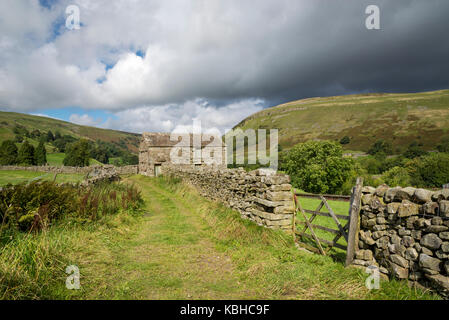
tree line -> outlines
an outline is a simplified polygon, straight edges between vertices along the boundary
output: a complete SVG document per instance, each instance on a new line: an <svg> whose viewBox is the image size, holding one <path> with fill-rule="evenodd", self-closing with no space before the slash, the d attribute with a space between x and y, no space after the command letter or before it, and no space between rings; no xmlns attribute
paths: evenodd
<svg viewBox="0 0 449 320"><path fill-rule="evenodd" d="M37 129L30 132L25 126L16 125L13 130L15 134L14 140L9 140L3 141L0 147L0 165L45 165L47 162L47 151L45 147L45 143L53 145L59 153L65 153L63 164L67 166L77 166L81 167L89 165L90 157L104 164L109 164L110 158L114 158L113 165L133 165L138 163L138 156L122 150L113 143L105 142L99 140L95 142L87 139L78 139L69 135L62 135L58 130L54 133L50 130L45 133ZM29 143L28 139L38 139L39 143L36 148ZM126 145L122 140L120 146L127 148Z"/></svg>

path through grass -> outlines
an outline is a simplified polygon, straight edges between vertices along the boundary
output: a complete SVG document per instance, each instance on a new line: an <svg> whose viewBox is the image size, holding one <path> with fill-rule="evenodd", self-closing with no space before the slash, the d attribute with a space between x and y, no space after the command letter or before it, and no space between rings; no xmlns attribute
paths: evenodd
<svg viewBox="0 0 449 320"><path fill-rule="evenodd" d="M364 285L366 274L357 269L347 268L330 258L299 251L294 245L291 237L281 232L265 229L240 218L239 214L216 203L203 199L189 187L159 179L140 176L132 176L126 180L136 183L141 189L146 203L146 212L144 216L123 221L115 221L112 225L77 234L79 244L73 248L69 260L80 267L82 289L62 298L125 299L377 299L412 299L433 298L428 294L409 288L405 282L382 282L381 289L369 292Z"/></svg>

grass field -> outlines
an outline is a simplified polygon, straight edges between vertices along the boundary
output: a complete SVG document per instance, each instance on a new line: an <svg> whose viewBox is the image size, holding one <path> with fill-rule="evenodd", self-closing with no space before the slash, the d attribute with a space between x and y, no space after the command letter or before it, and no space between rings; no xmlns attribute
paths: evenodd
<svg viewBox="0 0 449 320"><path fill-rule="evenodd" d="M290 236L282 232L263 228L247 220L242 220L238 213L201 197L190 187L160 178L151 178L137 175L126 178L125 182L135 183L141 189L145 202L145 214L137 216L119 214L97 223L83 226L62 224L33 237L26 235L11 242L0 251L0 278L13 272L19 277L14 285L14 290L7 292L9 298L60 299L438 299L438 297L408 286L406 282L396 281L382 282L379 290L370 291L363 285L368 275L357 269L347 268L330 257L311 254L296 249ZM70 264L79 266L81 290L65 290L65 267Z"/></svg>
<svg viewBox="0 0 449 320"><path fill-rule="evenodd" d="M39 179L44 180L54 180L54 174L52 173L37 172L21 170L0 170L0 186L4 186L9 183L16 184L24 182L28 182ZM57 175L56 182L60 183L67 182L81 182L85 176L81 174L68 174L62 173Z"/></svg>
<svg viewBox="0 0 449 320"><path fill-rule="evenodd" d="M48 154L47 155L47 161L49 165L54 166L63 166L63 160L65 157L65 153L50 153ZM102 163L96 160L91 158L90 161L90 165L103 165Z"/></svg>
<svg viewBox="0 0 449 320"><path fill-rule="evenodd" d="M329 205L335 214L340 215L349 216L349 202L335 201L328 200ZM338 226L331 217L316 216L312 223L318 225L336 230L338 230ZM315 211L322 201L317 199L303 198L299 197L298 200L303 208L304 209L313 210ZM329 252L329 255L338 261L343 262L347 252L335 247ZM316 236L323 239L331 241L335 238L335 234L319 229L314 229ZM303 243L317 247L313 240L307 239L305 237L301 239ZM296 217L297 221L305 222L302 214L298 213ZM343 237L338 240L338 243L345 246L347 245L346 241ZM339 219L343 227L348 222L347 220ZM324 205L320 212L328 212L327 208ZM311 218L312 214L306 213L307 220ZM305 226L298 226L298 230L301 231ZM324 250L326 250L327 244L322 244ZM311 235L310 229L306 231L307 234Z"/></svg>
<svg viewBox="0 0 449 320"><path fill-rule="evenodd" d="M243 129L279 129L279 137L281 146L286 150L298 143L316 139L339 140L345 136L351 137L350 144L343 146L348 150L354 150L367 151L375 141L382 139L391 142L395 153L403 152L411 142L416 141L423 144L425 150L434 150L443 137L449 137L449 90L442 91L402 94L367 94L307 99L295 101L261 111L242 121L237 127Z"/></svg>

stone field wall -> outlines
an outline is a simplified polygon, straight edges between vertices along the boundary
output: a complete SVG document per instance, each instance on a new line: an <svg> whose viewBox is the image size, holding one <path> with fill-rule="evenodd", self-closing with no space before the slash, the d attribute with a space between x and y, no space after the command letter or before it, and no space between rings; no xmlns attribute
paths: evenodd
<svg viewBox="0 0 449 320"><path fill-rule="evenodd" d="M377 188L364 187L362 191L363 195L360 216L360 228L358 246L358 250L355 257L354 264L366 267L372 265L377 266L382 275L412 281L416 284L435 288L446 296L449 290L449 189L444 189L440 191L430 191L422 189L396 187L392 188L383 185Z"/></svg>
<svg viewBox="0 0 449 320"><path fill-rule="evenodd" d="M294 210L294 205L289 176L262 169L248 172L242 169L222 169L209 166L193 167L195 166L185 166L183 167L166 165L163 170L165 175L179 178L189 183L197 188L202 195L210 199L219 201L231 208L240 212L243 218L247 218L264 227L288 230L292 230L292 221Z"/></svg>

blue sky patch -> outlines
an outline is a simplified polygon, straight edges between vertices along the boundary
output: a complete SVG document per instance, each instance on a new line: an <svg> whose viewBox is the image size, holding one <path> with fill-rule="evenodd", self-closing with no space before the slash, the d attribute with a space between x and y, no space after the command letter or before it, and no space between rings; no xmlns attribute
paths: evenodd
<svg viewBox="0 0 449 320"><path fill-rule="evenodd" d="M54 109L50 109L38 110L29 114L34 114L45 115L52 118L55 118L66 121L70 121L70 116L74 114L81 116L86 114L93 119L102 122L106 121L108 118L117 119L119 118L116 115L108 111L101 110L95 109L97 110L87 110L80 107L69 107L65 108Z"/></svg>

